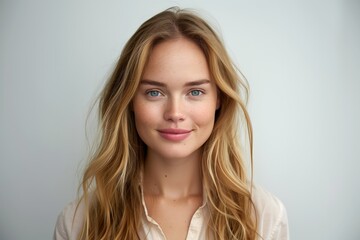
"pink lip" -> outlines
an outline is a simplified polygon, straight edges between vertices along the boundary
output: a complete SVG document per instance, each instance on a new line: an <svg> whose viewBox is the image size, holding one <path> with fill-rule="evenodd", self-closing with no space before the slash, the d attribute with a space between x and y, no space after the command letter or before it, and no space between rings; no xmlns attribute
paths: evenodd
<svg viewBox="0 0 360 240"><path fill-rule="evenodd" d="M191 130L181 129L176 129L170 128L172 129L161 129L157 131L160 133L160 136L167 140L172 141L181 141L185 139L191 134Z"/></svg>

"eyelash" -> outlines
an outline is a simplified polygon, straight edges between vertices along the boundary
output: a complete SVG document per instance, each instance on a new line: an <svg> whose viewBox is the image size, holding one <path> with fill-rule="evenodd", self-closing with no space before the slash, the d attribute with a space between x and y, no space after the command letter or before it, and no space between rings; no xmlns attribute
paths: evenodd
<svg viewBox="0 0 360 240"><path fill-rule="evenodd" d="M203 90L197 89L193 89L191 90L190 90L188 94L193 97L197 97L203 95L205 92ZM147 90L145 94L150 97L159 97L160 95L164 95L160 92L162 91L156 90ZM195 92L199 93L196 95L194 95L194 91ZM155 93L158 95L153 95L151 94Z"/></svg>
<svg viewBox="0 0 360 240"><path fill-rule="evenodd" d="M148 90L150 91L146 91L146 95L150 97L159 97L161 94L161 92L157 90ZM156 93L159 94L155 96L151 95L152 93Z"/></svg>
<svg viewBox="0 0 360 240"><path fill-rule="evenodd" d="M189 94L192 96L197 97L195 96L200 96L204 94L204 91L203 91L199 89L192 89L194 90L190 90ZM190 94L194 92L198 92L200 94L196 95Z"/></svg>

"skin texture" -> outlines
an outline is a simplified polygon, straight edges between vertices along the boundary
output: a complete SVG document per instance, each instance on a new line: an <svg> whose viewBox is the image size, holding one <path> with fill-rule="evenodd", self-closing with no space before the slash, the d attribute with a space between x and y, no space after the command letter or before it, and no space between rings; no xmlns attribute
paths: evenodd
<svg viewBox="0 0 360 240"><path fill-rule="evenodd" d="M218 99L216 86L210 75L206 59L202 51L194 42L181 37L172 40L168 40L155 46L145 67L141 82L133 101L133 108L136 126L139 135L148 147L145 165L143 187L146 206L150 215L160 226L168 239L185 239L190 221L194 213L202 204L202 191L201 156L202 146L209 137L213 129L215 118L215 113L220 104Z"/></svg>

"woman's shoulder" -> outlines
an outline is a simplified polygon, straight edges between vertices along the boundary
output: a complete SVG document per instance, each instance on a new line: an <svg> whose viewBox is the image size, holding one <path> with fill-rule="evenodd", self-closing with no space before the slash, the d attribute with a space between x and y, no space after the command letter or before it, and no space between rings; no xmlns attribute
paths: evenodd
<svg viewBox="0 0 360 240"><path fill-rule="evenodd" d="M79 201L77 200L72 202L66 205L66 206L61 212L58 216L54 231L53 238L55 240L76 240L81 229L83 221L83 217L84 207L83 201Z"/></svg>
<svg viewBox="0 0 360 240"><path fill-rule="evenodd" d="M289 239L288 222L286 210L283 203L275 196L261 187L256 185L252 189L252 200L255 206L256 213L258 226L258 233L262 236L264 240L285 240Z"/></svg>

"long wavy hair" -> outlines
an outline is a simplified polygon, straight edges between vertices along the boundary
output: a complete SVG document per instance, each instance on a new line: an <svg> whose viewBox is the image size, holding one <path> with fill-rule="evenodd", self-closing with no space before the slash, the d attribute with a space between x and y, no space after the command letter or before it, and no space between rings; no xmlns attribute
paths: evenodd
<svg viewBox="0 0 360 240"><path fill-rule="evenodd" d="M203 183L210 215L208 231L214 238L222 240L237 239L248 240L257 238L256 230L257 226L255 208L251 198L252 178L247 176L246 163L240 142L241 136L246 136L250 150L251 176L252 174L252 129L246 106L248 95L248 83L231 61L220 39L211 26L194 12L177 8L170 8L154 16L142 24L125 45L113 74L107 82L99 98L100 141L98 147L85 171L81 187L82 191L81 200L85 206L83 226L78 239L94 240L117 239L139 239L138 233L142 211L142 199L140 181L140 176L145 157L146 147L138 135L134 123L134 115L131 109L132 100L141 79L144 68L155 45L167 40L180 37L186 38L197 44L205 54L212 78L218 87L221 105L217 112L213 132L203 147L202 163Z"/></svg>

